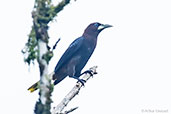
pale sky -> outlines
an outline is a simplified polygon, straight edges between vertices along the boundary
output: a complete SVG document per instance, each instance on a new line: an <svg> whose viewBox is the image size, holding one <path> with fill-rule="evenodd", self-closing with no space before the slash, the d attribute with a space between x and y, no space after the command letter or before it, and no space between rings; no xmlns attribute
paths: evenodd
<svg viewBox="0 0 171 114"><path fill-rule="evenodd" d="M153 114L157 114L156 110L165 110L169 112L164 112L161 114L167 114L171 113L171 85L170 81L171 71L171 0L77 0L75 3L74 0L57 16L56 21L49 24L50 43L51 47L60 36L62 38L54 52L55 55L51 61L49 67L49 72L53 71L56 64L63 53L71 42L76 38L82 35L85 28L92 22L98 22L106 24L110 24L114 26L101 32L98 38L98 43L96 49L84 70L96 65L99 66L97 70L98 74L88 81L85 86L69 105L66 109L69 109L78 106L79 108L71 114L152 114L149 112L143 112L143 110L154 110ZM0 32L1 30L0 47L1 56L0 63L1 74L0 87L1 92L0 95L0 114L33 114L35 103L38 98L38 91L31 94L27 91L27 88L38 80L39 80L39 72L37 64L28 67L23 61L23 55L21 54L21 50L24 46L28 38L27 36L30 32L32 23L31 12L34 4L34 0L19 0L11 1L7 0L0 3L0 12L1 16L0 21ZM67 78L55 87L52 98L54 102L51 107L56 106L75 84L76 80L69 78Z"/></svg>

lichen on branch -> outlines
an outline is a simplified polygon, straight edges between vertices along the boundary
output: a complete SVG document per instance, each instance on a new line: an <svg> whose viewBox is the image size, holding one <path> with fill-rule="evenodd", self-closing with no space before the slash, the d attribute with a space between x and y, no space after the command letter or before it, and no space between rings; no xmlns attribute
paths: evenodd
<svg viewBox="0 0 171 114"><path fill-rule="evenodd" d="M69 4L71 0L63 0L56 5L52 4L52 0L35 0L34 8L32 12L33 24L32 28L28 36L28 40L22 52L24 55L24 62L28 63L29 66L31 63L35 63L33 62L38 59L38 52L39 54L38 48L38 44L37 42L39 38L40 38L47 43L48 50L50 51L50 49L48 45L49 40L48 29L49 28L48 23L52 21L53 21L54 17L57 16L58 13L63 10L64 7ZM53 51L49 52L48 51L47 55L44 55L48 63L53 56Z"/></svg>

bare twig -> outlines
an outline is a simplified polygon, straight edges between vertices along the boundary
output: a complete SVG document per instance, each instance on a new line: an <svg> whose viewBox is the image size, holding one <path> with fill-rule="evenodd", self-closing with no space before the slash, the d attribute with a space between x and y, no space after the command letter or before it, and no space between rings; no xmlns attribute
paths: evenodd
<svg viewBox="0 0 171 114"><path fill-rule="evenodd" d="M60 37L56 42L52 49L53 50L54 50L61 39Z"/></svg>
<svg viewBox="0 0 171 114"><path fill-rule="evenodd" d="M76 84L72 89L64 98L56 107L54 107L53 111L52 109L52 114L61 114L61 113L63 110L72 99L78 94L80 90L83 85L79 82L76 83ZM97 66L93 66L95 67L90 68L92 75L88 73L84 74L83 75L82 79L86 81L90 79L89 78L93 75L98 73L96 72ZM76 109L72 110L73 111Z"/></svg>
<svg viewBox="0 0 171 114"><path fill-rule="evenodd" d="M75 110L79 108L77 107L73 108L72 108L69 110L64 112L64 114L67 114L74 111Z"/></svg>

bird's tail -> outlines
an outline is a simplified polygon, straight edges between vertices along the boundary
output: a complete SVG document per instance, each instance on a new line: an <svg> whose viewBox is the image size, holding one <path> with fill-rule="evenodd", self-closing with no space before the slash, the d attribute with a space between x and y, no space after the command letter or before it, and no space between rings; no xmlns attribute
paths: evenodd
<svg viewBox="0 0 171 114"><path fill-rule="evenodd" d="M32 92L31 93L37 90L38 88L39 90L40 81L37 82L30 87L29 86L28 91ZM55 73L53 72L49 74L48 77L49 79L53 79L52 78Z"/></svg>
<svg viewBox="0 0 171 114"><path fill-rule="evenodd" d="M40 81L37 82L30 87L29 86L28 91L32 92L31 93L38 89L39 87Z"/></svg>

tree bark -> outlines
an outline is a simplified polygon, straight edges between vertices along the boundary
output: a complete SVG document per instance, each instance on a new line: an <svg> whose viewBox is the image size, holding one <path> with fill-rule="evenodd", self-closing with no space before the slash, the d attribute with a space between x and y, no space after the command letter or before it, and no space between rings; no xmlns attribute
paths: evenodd
<svg viewBox="0 0 171 114"><path fill-rule="evenodd" d="M49 40L48 29L49 28L48 23L53 20L56 15L68 4L69 4L70 0L62 0L58 5L54 6L51 2L51 0L36 0L35 3L35 8L32 13L33 21L33 26L32 31L34 31L37 42L37 46L38 50L37 55L38 56L37 59L39 65L40 77L40 86L39 99L36 103L34 112L37 114L50 114L51 104L52 100L51 99L51 94L53 90L53 88L51 84L51 80L49 76L48 75L48 66L49 62L53 55L53 49L51 52L50 48L51 49L48 45ZM34 48L36 48L35 46Z"/></svg>

